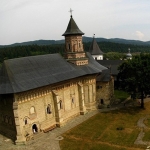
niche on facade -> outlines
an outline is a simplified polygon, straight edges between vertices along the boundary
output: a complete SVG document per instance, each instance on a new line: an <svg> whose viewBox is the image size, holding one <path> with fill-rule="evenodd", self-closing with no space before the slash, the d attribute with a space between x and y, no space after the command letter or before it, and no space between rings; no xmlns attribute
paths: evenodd
<svg viewBox="0 0 150 150"><path fill-rule="evenodd" d="M34 106L32 106L29 111L29 118L32 120L36 118L37 116L37 114Z"/></svg>

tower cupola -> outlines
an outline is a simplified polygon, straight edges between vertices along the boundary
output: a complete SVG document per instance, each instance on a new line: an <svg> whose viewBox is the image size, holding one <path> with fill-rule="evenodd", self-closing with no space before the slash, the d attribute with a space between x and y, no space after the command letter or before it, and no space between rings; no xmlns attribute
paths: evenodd
<svg viewBox="0 0 150 150"><path fill-rule="evenodd" d="M128 52L126 55L127 60L128 59L132 59L132 54L130 53L130 49L129 47Z"/></svg>
<svg viewBox="0 0 150 150"><path fill-rule="evenodd" d="M70 15L70 20L68 24L67 28L65 32L62 36L65 36L65 57L67 61L77 65L84 65L88 64L88 58L87 58L85 53L84 50L82 40L82 35L84 35L84 33L79 29L72 16L72 11L70 8L71 17Z"/></svg>

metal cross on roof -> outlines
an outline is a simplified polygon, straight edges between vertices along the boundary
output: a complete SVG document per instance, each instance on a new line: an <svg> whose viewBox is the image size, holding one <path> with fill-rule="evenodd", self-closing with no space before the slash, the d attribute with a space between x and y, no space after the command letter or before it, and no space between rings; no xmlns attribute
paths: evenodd
<svg viewBox="0 0 150 150"><path fill-rule="evenodd" d="M72 11L73 11L70 7L69 13L70 11L71 17L72 15Z"/></svg>

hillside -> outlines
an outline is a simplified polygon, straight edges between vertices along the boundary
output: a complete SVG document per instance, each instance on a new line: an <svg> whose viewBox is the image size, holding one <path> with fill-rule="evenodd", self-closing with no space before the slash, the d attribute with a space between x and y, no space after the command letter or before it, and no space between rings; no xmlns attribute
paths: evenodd
<svg viewBox="0 0 150 150"><path fill-rule="evenodd" d="M63 44L65 42L64 39L62 40L41 40L29 41L20 43L16 43L9 45L0 45L0 49L2 47L8 47L17 46L24 45L22 46L29 45L48 45L59 44ZM137 40L131 40L116 38L109 39L103 38L96 38L96 41L99 42L110 42L115 43L126 44L137 45L150 46L150 41L145 42ZM83 42L88 43L86 42L91 42L92 40L92 38L91 37L87 37L83 36Z"/></svg>

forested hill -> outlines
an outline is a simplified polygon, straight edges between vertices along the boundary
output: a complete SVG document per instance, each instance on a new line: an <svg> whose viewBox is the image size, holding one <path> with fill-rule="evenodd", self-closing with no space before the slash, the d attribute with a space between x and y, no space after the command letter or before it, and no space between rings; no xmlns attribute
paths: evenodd
<svg viewBox="0 0 150 150"><path fill-rule="evenodd" d="M31 41L19 43L15 43L10 45L0 45L0 47L10 47L14 46L29 45L47 45L60 44L64 44L64 40L38 40L34 41ZM103 38L96 38L96 41L99 42L110 42L124 44L140 45L146 46L150 46L150 41L145 42L136 40L131 40L116 38L109 39ZM92 40L92 38L91 37L87 37L83 36L83 42L88 43L86 42L91 42Z"/></svg>
<svg viewBox="0 0 150 150"><path fill-rule="evenodd" d="M63 54L65 51L65 45L63 44L53 44L51 45L26 45L18 46L6 47L0 48L0 64L6 59L10 59L15 58L28 56L39 55L45 54L58 53ZM131 53L140 52L150 52L150 46L137 45L129 44L124 44L108 42L98 42L98 44L100 48L104 53L111 52L117 52L123 54L128 52L128 48L132 49L131 50ZM86 42L84 43L83 43L85 52L86 51L89 51L89 48L91 44L91 42Z"/></svg>

